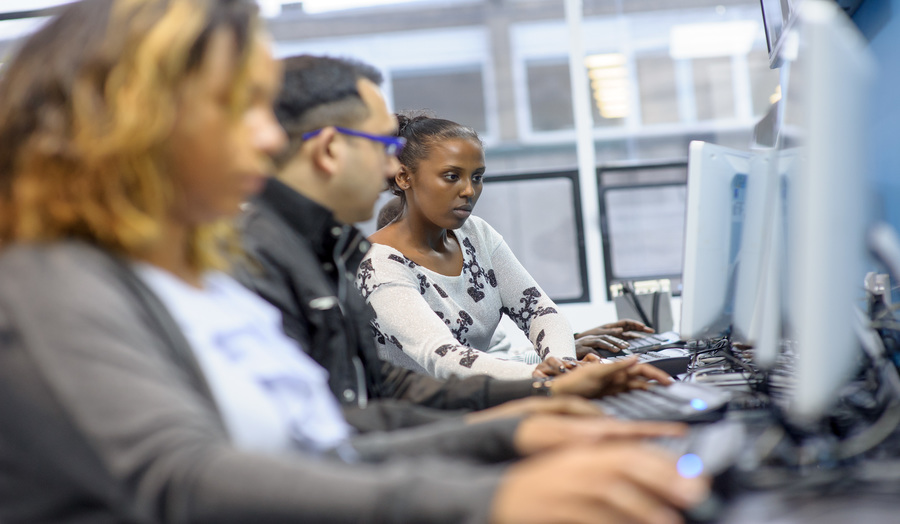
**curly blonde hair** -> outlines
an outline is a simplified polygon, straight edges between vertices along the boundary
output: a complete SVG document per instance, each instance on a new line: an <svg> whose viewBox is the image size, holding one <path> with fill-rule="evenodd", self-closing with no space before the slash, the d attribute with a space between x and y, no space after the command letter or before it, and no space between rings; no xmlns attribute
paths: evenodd
<svg viewBox="0 0 900 524"><path fill-rule="evenodd" d="M77 237L119 254L135 257L163 241L162 223L176 199L175 186L164 165L164 150L176 118L176 99L183 81L200 66L213 33L227 29L234 37L237 53L231 103L237 112L247 79L247 62L260 30L252 0L85 0L68 6L60 15L23 44L0 78L0 243L47 241ZM190 262L196 269L223 266L220 239L228 236L229 227L223 224L198 225L191 233Z"/></svg>

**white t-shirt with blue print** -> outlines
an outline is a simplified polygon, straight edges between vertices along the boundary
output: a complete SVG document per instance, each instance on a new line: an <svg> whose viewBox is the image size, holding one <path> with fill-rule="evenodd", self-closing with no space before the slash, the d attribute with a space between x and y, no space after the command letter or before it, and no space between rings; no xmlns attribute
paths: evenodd
<svg viewBox="0 0 900 524"><path fill-rule="evenodd" d="M316 454L342 445L352 432L328 386L328 373L283 333L281 315L278 310L223 273L211 272L203 276L202 288L196 288L167 272L149 264L135 264L138 274L160 298L183 331L206 378L233 442L237 447L247 450L275 453L298 449Z"/></svg>

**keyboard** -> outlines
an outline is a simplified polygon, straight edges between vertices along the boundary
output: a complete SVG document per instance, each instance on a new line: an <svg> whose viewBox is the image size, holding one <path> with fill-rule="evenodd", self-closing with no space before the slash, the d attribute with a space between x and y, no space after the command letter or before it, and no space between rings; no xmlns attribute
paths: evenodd
<svg viewBox="0 0 900 524"><path fill-rule="evenodd" d="M648 363L654 360L667 358L680 357L686 357L691 355L690 350L683 348L665 348L639 353L637 353L639 362L644 363ZM628 358L635 354L623 350L614 356L603 358L602 361L608 363Z"/></svg>
<svg viewBox="0 0 900 524"><path fill-rule="evenodd" d="M637 354L639 363L651 364L675 377L687 372L691 362L691 355L690 350L683 348L668 348L664 349ZM611 363L620 360L633 357L634 353L628 353L624 350L614 356L604 358L600 361L607 363Z"/></svg>
<svg viewBox="0 0 900 524"><path fill-rule="evenodd" d="M690 350L683 348L667 348L638 354L638 362L653 365L675 377L686 372L691 362ZM602 359L602 362L609 363L632 357L635 354L625 354L624 349L620 354Z"/></svg>
<svg viewBox="0 0 900 524"><path fill-rule="evenodd" d="M648 390L633 390L613 396L609 396L595 401L609 415L632 420L650 420L692 422L708 422L721 419L732 396L731 392L718 388L691 383L675 381L671 386L652 385Z"/></svg>
<svg viewBox="0 0 900 524"><path fill-rule="evenodd" d="M622 350L623 353L628 352L633 353L643 353L660 349L671 344L677 344L683 342L679 334L673 331L656 334L649 334L643 337L629 340L629 348L626 350Z"/></svg>

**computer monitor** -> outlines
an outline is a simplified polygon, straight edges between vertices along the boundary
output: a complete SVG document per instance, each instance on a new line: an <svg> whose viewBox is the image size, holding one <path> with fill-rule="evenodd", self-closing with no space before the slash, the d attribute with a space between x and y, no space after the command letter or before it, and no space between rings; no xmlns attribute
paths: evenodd
<svg viewBox="0 0 900 524"><path fill-rule="evenodd" d="M791 20L792 10L792 4L796 4L796 0L760 0L764 30L766 38L771 67L779 67L778 57L779 51L783 43L783 34L786 27Z"/></svg>
<svg viewBox="0 0 900 524"><path fill-rule="evenodd" d="M789 414L798 421L816 420L822 416L838 397L841 387L857 370L860 349L854 330L854 307L862 296L865 252L866 159L864 153L866 104L874 76L874 64L864 40L848 17L833 1L807 0L798 5L796 23L792 25L781 53L783 67L790 67L785 93L785 118L780 141L783 146L798 145L796 174L786 192L786 257L781 263L785 271L775 271L785 278L782 286L787 306L781 327L764 321L762 337L772 337L780 328L781 336L792 342L796 356L796 387L788 407Z"/></svg>
<svg viewBox="0 0 900 524"><path fill-rule="evenodd" d="M735 289L745 205L753 154L747 151L741 151L694 140L690 145L689 150L681 322L680 331L683 338L700 339L724 334L730 326L732 303Z"/></svg>
<svg viewBox="0 0 900 524"><path fill-rule="evenodd" d="M774 368L784 345L782 338L784 321L789 315L789 295L787 273L789 252L790 196L800 166L799 151L795 149L770 151L770 169L759 185L763 186L765 198L761 206L757 199L758 195L752 195L745 227L745 244L742 258L743 264L735 300L734 331L734 340L754 346L753 361L757 367L764 370L770 370Z"/></svg>
<svg viewBox="0 0 900 524"><path fill-rule="evenodd" d="M748 189L740 251L740 269L735 293L732 336L734 341L755 346L754 361L760 368L769 369L773 364L778 350L767 351L771 346L761 347L760 342L761 330L763 317L772 311L771 303L766 306L766 300L776 300L776 311L782 311L781 285L770 280L780 278L777 273L783 266L786 221L784 209L792 172L797 164L797 150L772 149L756 151L758 160L754 163L752 177L754 182ZM774 286L775 294L766 298L766 286Z"/></svg>

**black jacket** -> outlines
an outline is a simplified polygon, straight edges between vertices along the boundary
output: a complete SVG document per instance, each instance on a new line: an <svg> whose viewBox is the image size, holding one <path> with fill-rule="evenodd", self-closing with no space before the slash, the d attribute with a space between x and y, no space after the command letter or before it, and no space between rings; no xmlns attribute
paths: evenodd
<svg viewBox="0 0 900 524"><path fill-rule="evenodd" d="M238 221L248 260L236 274L238 279L282 311L285 331L330 373L330 385L336 396L346 405L365 406L369 398L402 400L433 408L477 410L533 394L532 380L506 381L483 377L438 379L389 364L378 358L370 323L373 313L355 287L355 272L370 245L359 230L335 220L331 212L277 180L271 179L262 192L247 208Z"/></svg>

